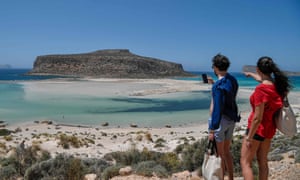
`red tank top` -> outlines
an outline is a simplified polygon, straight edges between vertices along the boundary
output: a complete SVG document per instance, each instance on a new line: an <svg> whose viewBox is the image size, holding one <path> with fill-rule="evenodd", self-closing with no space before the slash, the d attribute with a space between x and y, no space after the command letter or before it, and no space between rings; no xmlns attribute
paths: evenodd
<svg viewBox="0 0 300 180"><path fill-rule="evenodd" d="M248 128L250 128L254 116L255 110L255 106L257 106L261 104L261 103L265 103L263 115L263 118L256 132L256 134L257 134L265 138L272 138L275 134L276 130L276 126L273 119L273 116L276 111L283 106L282 99L280 95L278 94L274 85L259 84L255 89L253 93L250 97L250 101L252 109L252 111L248 119Z"/></svg>

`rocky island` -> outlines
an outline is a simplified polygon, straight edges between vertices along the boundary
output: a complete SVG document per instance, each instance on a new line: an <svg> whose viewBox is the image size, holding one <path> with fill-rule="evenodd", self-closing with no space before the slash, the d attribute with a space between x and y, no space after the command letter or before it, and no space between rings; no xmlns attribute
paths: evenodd
<svg viewBox="0 0 300 180"><path fill-rule="evenodd" d="M38 56L35 61L33 69L28 73L31 75L53 75L66 76L87 77L110 78L156 78L175 77L194 76L194 75L185 71L184 70L181 64L179 64L167 61L149 57L145 57L133 54L127 49L110 49L108 50L101 50L89 53L56 55L48 55Z"/></svg>

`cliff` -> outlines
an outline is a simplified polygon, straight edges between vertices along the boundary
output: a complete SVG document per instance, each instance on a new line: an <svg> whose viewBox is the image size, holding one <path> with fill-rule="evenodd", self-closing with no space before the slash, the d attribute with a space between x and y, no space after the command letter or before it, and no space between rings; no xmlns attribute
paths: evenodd
<svg viewBox="0 0 300 180"><path fill-rule="evenodd" d="M194 75L184 71L182 65L154 58L140 56L133 54L128 49L114 49L110 50L101 50L89 53L79 54L57 55L50 55L38 56L35 61L34 66L31 72L28 73L31 75L59 75L66 76L89 77L114 78L157 78L181 76L192 76Z"/></svg>

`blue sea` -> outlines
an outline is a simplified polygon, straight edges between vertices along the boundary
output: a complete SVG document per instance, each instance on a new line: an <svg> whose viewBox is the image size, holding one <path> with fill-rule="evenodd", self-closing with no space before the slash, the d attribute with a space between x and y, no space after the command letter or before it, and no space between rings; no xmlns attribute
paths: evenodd
<svg viewBox="0 0 300 180"><path fill-rule="evenodd" d="M196 91L192 92L178 93L174 96L148 97L139 98L118 96L110 97L96 97L89 95L73 95L60 94L43 96L38 94L30 98L28 97L21 82L32 81L37 81L59 77L55 76L29 76L25 75L30 69L0 69L0 121L4 121L8 124L42 120L52 120L58 123L88 125L100 125L107 121L111 127L125 127L131 124L136 124L140 127L164 127L165 125L180 126L192 125L202 123L206 123L208 118L208 111L210 100L210 91ZM258 83L252 79L247 78L241 73L232 73L238 80L241 87L254 88ZM193 81L202 81L201 74L205 73L215 78L213 72L191 72L199 76L191 78L181 78L182 80ZM244 99L238 98L238 104L241 111L249 111L249 104L248 99ZM300 77L289 77L294 86L293 91L300 91Z"/></svg>

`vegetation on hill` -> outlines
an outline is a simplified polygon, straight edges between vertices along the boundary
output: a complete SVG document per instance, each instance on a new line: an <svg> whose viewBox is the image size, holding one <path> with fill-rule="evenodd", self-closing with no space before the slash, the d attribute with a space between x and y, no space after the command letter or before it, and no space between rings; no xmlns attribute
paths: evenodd
<svg viewBox="0 0 300 180"><path fill-rule="evenodd" d="M159 78L179 76L194 76L194 75L183 70L182 64L180 64L158 59L136 55L125 49L112 49L108 50L101 50L89 53L57 55L49 55L39 56L35 59L33 70L28 74L35 75L61 75L66 76L87 77L115 78Z"/></svg>

